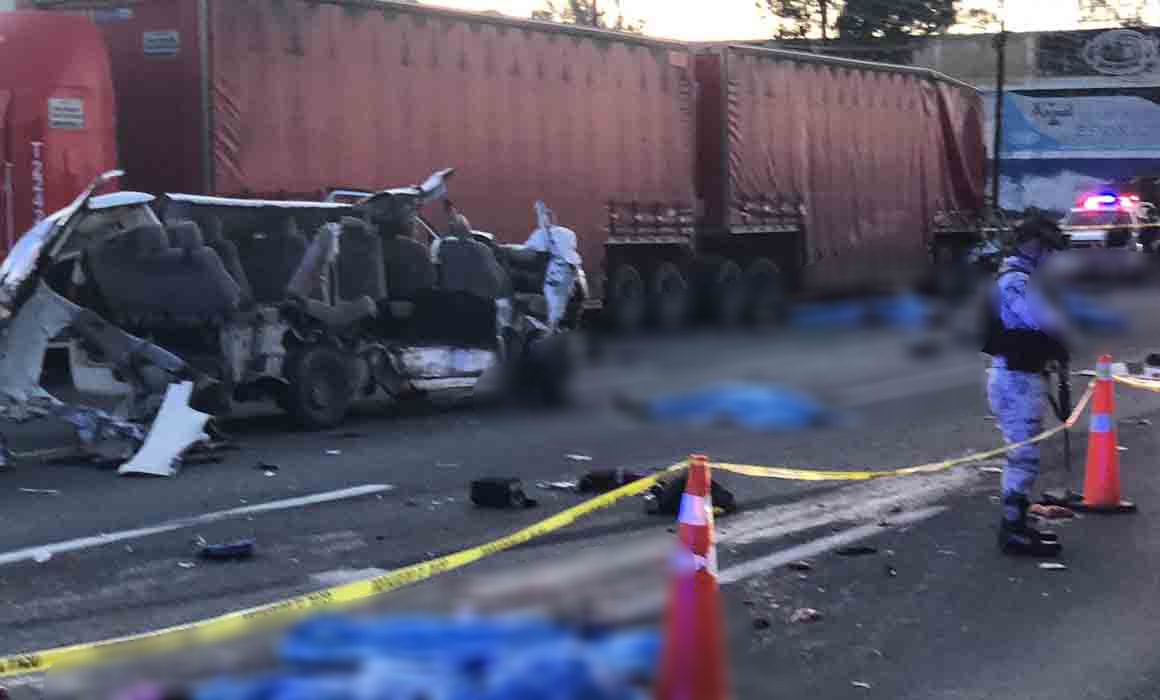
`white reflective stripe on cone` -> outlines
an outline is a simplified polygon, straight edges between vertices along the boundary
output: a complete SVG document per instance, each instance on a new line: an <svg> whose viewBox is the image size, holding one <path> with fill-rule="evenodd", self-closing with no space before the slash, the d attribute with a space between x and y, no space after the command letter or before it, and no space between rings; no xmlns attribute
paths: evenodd
<svg viewBox="0 0 1160 700"><path fill-rule="evenodd" d="M1090 427L1089 431L1093 433L1108 433L1112 432L1114 424L1113 416L1106 414L1093 414L1091 418Z"/></svg>
<svg viewBox="0 0 1160 700"><path fill-rule="evenodd" d="M681 505L679 515L679 523L694 526L707 526L709 523L707 502L704 497L691 495L686 493L682 495Z"/></svg>

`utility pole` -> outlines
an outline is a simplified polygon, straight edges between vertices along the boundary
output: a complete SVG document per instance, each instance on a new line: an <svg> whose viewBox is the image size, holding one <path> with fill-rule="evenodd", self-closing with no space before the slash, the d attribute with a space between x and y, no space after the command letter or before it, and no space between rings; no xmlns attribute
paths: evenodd
<svg viewBox="0 0 1160 700"><path fill-rule="evenodd" d="M1006 49L1008 36L1006 27L1005 12L1001 20L1000 30L995 39L995 43L997 54L997 74L994 119L993 157L992 168L992 201L996 211L1000 210L1000 198L1001 154L1003 146L1003 125L1006 71ZM1001 11L1006 9L1001 6Z"/></svg>
<svg viewBox="0 0 1160 700"><path fill-rule="evenodd" d="M824 43L828 38L828 4L829 0L820 0L821 26L821 38Z"/></svg>

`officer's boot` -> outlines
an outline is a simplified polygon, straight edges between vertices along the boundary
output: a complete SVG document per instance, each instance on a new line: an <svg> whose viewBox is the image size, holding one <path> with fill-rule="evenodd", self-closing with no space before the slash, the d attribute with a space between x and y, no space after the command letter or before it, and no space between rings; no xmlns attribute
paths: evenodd
<svg viewBox="0 0 1160 700"><path fill-rule="evenodd" d="M1019 494L1009 494L1003 499L1004 515L1000 526L998 542L1001 551L1007 554L1047 558L1058 556L1063 548L1054 533L1042 533L1027 524L1027 514L1030 504L1026 496ZM1015 519L1011 519L1010 510L1018 514Z"/></svg>

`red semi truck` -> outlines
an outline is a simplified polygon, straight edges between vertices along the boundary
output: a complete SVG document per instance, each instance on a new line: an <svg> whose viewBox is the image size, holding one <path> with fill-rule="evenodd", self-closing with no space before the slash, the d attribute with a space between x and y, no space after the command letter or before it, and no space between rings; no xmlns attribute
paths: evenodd
<svg viewBox="0 0 1160 700"><path fill-rule="evenodd" d="M476 223L508 240L522 240L535 224L531 203L543 198L578 235L595 298L603 301L616 325L629 329L649 320L661 326L677 326L696 310L725 322L772 319L786 293L821 294L903 282L930 268L935 243L953 251L969 244L973 229L945 233L983 209L984 158L981 100L975 89L930 71L741 46L696 46L638 36L377 0L32 0L43 9L86 10L104 32L112 60L121 139L120 160L134 189L271 197L318 197L331 188L372 189L415 181L438 167L457 167L456 202Z"/></svg>

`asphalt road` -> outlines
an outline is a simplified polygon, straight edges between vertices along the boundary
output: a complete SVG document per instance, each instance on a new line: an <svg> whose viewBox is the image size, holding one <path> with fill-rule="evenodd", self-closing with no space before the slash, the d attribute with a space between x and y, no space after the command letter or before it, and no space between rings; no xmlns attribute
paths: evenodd
<svg viewBox="0 0 1160 700"><path fill-rule="evenodd" d="M826 469L902 467L996 445L982 396L982 363L975 354L950 352L919 362L906 352L907 335L890 329L813 332L691 334L610 345L601 363L587 370L575 405L558 413L469 404L421 407L366 404L341 432L319 434L287 433L279 415L261 412L226 424L240 446L216 464L189 465L175 480L124 479L90 466L23 461L0 475L0 587L8 604L0 608L0 655L96 639L194 620L395 567L489 540L580 501L575 495L536 489L536 481L574 478L589 467L662 467L694 451L725 461ZM1076 640L1125 638L1127 652L1113 660L1113 645L1097 660L1105 676L1130 664L1132 683L1156 677L1154 663L1143 658L1151 638L1156 549L1144 511L1127 525L1102 520L1073 525L1078 561L1102 561L1053 575L993 555L994 478L968 471L946 478L894 482L871 494L821 484L722 477L744 506L735 526L723 521L722 566L738 577L725 587L738 697L769 697L805 691L834 698L870 693L883 697L1038 697L1032 690L1070 688L1050 653L1069 660L1068 673L1088 651ZM645 558L622 557L632 576L582 564L590 581L569 573L569 587L551 584L561 566L636 550L655 552L670 522L647 516L635 500L586 520L577 526L459 574L394 595L383 608L558 604L565 587L576 605L605 607L608 617L649 617L655 603ZM616 408L617 398L664 395L724 380L771 382L808 391L838 411L836 424L807 431L771 434L721 427L693 428L642 422ZM883 555L849 559L818 553L814 572L787 574L780 560L835 533L878 521L889 503L913 513L930 506L949 507L912 524L871 534L890 539L898 576L884 576ZM1160 322L1149 311L1153 291L1139 291L1115 299L1138 320L1131 336L1092 343L1085 354L1109 348L1125 358L1139 358L1160 344ZM518 476L541 506L524 512L480 511L466 502L468 480L487 475ZM210 565L194 559L194 539L217 542L255 537L260 555L250 562ZM205 516L232 509L377 485L379 493L223 519ZM68 439L62 427L42 424L9 433L15 450L45 449ZM1126 462L1156 458L1150 430L1125 432ZM827 616L815 625L791 625L784 620L796 605L818 608ZM1125 396L1125 413L1149 415L1160 397ZM1129 683L1104 696L1094 671L1085 697L1140 697ZM1144 496L1160 488L1142 469L1125 477ZM125 539L81 548L77 540L119 534ZM44 548L56 542L78 546L45 559ZM126 532L157 525L173 529L131 538ZM610 580L628 587L608 596ZM771 626L755 631L752 620L760 617ZM57 489L55 496L21 489ZM1059 465L1059 446L1047 447Z"/></svg>

